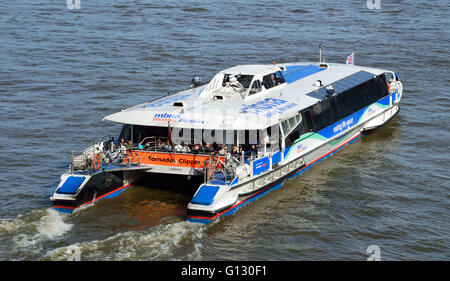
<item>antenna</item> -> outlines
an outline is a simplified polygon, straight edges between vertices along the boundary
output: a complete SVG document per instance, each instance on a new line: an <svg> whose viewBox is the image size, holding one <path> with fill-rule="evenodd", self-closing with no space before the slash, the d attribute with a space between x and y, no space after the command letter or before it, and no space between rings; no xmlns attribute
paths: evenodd
<svg viewBox="0 0 450 281"><path fill-rule="evenodd" d="M319 44L319 63L322 63L322 51L323 45L321 44Z"/></svg>

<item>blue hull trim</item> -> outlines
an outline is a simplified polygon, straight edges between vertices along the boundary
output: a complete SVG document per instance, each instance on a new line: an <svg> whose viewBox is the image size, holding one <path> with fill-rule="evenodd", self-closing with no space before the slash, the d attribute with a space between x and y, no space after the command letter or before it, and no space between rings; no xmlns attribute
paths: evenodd
<svg viewBox="0 0 450 281"><path fill-rule="evenodd" d="M193 218L188 217L187 221L195 223L209 224L210 223L214 220L220 217L224 216L231 215L241 208L243 206L248 203L252 202L260 197L261 197L266 194L271 190L275 190L282 187L284 181L283 181L271 187L267 188L259 193L258 193L254 195L250 198L233 208L229 210L217 217L213 219L209 219Z"/></svg>
<svg viewBox="0 0 450 281"><path fill-rule="evenodd" d="M53 208L55 210L59 212L65 213L69 213L70 214L74 212L74 210L78 209L78 208L92 204L92 200L89 201L84 203L80 205L75 207L71 206L66 206L58 205L58 202L54 203ZM96 202L100 200L105 199L113 198L119 195L131 185L129 184L128 184L116 189L96 198L94 202Z"/></svg>
<svg viewBox="0 0 450 281"><path fill-rule="evenodd" d="M67 209L63 208L53 207L53 209L59 212L64 213L72 214L74 210L75 209Z"/></svg>
<svg viewBox="0 0 450 281"><path fill-rule="evenodd" d="M190 217L187 218L187 221L196 223L209 224L214 220L220 217L230 215L237 211L240 208L246 204L253 201L258 198L266 194L271 190L275 190L282 187L283 183L288 179L291 179L296 177L305 171L311 168L314 164L319 163L325 159L331 156L348 144L355 142L362 135L359 133L354 136L348 141L342 144L333 150L313 161L307 165L298 169L297 171L292 174L288 176L280 182L273 185L274 186L269 186L255 194L251 196L247 199L235 205L229 209L217 215L210 218L204 218L196 216Z"/></svg>
<svg viewBox="0 0 450 281"><path fill-rule="evenodd" d="M349 144L351 144L360 138L361 135L357 135L359 136L355 137L350 141L339 147L335 150L324 156L323 156L317 160L315 162L304 167L293 175L289 177L289 179L294 178L301 174L303 172L310 169L314 164L319 163L333 155L344 147Z"/></svg>

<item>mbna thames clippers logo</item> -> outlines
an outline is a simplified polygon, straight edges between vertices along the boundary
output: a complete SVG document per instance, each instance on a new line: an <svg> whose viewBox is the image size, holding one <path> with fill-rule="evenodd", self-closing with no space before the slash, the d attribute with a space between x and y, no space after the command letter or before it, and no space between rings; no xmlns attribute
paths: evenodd
<svg viewBox="0 0 450 281"><path fill-rule="evenodd" d="M181 117L181 115L179 114L160 113L159 113L158 113L154 115L153 120L154 121L165 121L174 122L178 121Z"/></svg>

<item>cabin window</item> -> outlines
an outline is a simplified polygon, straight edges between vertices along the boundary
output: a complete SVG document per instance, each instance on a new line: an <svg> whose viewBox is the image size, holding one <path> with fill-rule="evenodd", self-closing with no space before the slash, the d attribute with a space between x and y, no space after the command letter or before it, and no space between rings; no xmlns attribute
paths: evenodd
<svg viewBox="0 0 450 281"><path fill-rule="evenodd" d="M262 88L262 85L260 80L255 80L253 83L251 88L249 92L249 95L251 95L261 92Z"/></svg>
<svg viewBox="0 0 450 281"><path fill-rule="evenodd" d="M276 71L278 72L268 74L268 75L263 76L263 81L262 83L266 89L270 89L271 88L282 84L286 82L280 71Z"/></svg>
<svg viewBox="0 0 450 281"><path fill-rule="evenodd" d="M237 81L241 84L243 88L248 89L250 86L251 81L252 81L254 76L252 75L246 75L236 74L238 75L230 74L225 74L224 77L222 84L222 86L226 87L227 83L233 82L232 81L231 77L236 77Z"/></svg>
<svg viewBox="0 0 450 281"><path fill-rule="evenodd" d="M290 128L295 128L295 127L298 122L296 121L297 119L295 115L294 117L293 117L289 119L289 124ZM299 114L298 115L299 117Z"/></svg>
<svg viewBox="0 0 450 281"><path fill-rule="evenodd" d="M308 124L306 118L302 118L302 114L297 114L289 119L282 122L283 131L285 134L285 146L288 147L292 145L301 135L309 131ZM291 129L288 131L284 131L285 127ZM290 124L288 125L283 124L283 123Z"/></svg>
<svg viewBox="0 0 450 281"><path fill-rule="evenodd" d="M304 112L305 119L306 121L307 129L308 131L312 131L313 127L311 118L311 114L310 110L308 110Z"/></svg>
<svg viewBox="0 0 450 281"><path fill-rule="evenodd" d="M326 96L323 102L324 106L324 113L326 117L327 123L327 125L333 124L337 119L337 111L335 101L336 100L328 96Z"/></svg>
<svg viewBox="0 0 450 281"><path fill-rule="evenodd" d="M312 106L312 116L313 127L317 130L320 128L324 128L324 127L328 126L328 122L326 114L326 106L323 102L319 102Z"/></svg>
<svg viewBox="0 0 450 281"><path fill-rule="evenodd" d="M263 77L263 83L262 83L266 89L269 89L273 87L274 85L274 81L273 74L270 74Z"/></svg>
<svg viewBox="0 0 450 281"><path fill-rule="evenodd" d="M332 96L332 99L336 100L335 101L336 107L337 117L336 117L338 120L343 118L349 114L349 112L351 112L349 105L344 94L341 94L337 95Z"/></svg>
<svg viewBox="0 0 450 281"><path fill-rule="evenodd" d="M288 123L285 119L285 121L281 122L281 126L285 135L289 134L287 133L290 132L291 129L290 128L289 121Z"/></svg>
<svg viewBox="0 0 450 281"><path fill-rule="evenodd" d="M286 136L290 134L299 124L302 120L302 118L300 114L296 114L296 115L288 119L281 122L282 128L285 135Z"/></svg>
<svg viewBox="0 0 450 281"><path fill-rule="evenodd" d="M380 99L388 94L385 74L350 88L337 94L326 97L321 101L311 107L307 114L311 113L310 119L314 131L318 131L373 103Z"/></svg>
<svg viewBox="0 0 450 281"><path fill-rule="evenodd" d="M390 82L394 80L394 75L392 73L388 72L384 73L387 83L388 82Z"/></svg>
<svg viewBox="0 0 450 281"><path fill-rule="evenodd" d="M275 79L277 83L277 85L278 85L282 84L286 82L283 76L280 71L276 71L278 72L275 72Z"/></svg>

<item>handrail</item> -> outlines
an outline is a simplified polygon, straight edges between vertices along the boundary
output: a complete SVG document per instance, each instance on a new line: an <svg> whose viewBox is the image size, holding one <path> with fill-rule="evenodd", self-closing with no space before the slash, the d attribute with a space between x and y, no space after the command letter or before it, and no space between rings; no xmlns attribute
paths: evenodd
<svg viewBox="0 0 450 281"><path fill-rule="evenodd" d="M209 159L205 162L205 166L209 166L212 178L214 177L214 173L219 174L223 174L225 180L228 182L229 178L233 174L234 170L239 164L248 164L252 161L267 156L267 151L263 149L264 145L256 145L251 149L246 151L242 151L238 154L228 152L220 153L218 151L210 152L205 152L205 147L200 144L197 150L183 151L168 150L158 147L156 141L159 139L165 141L169 138L160 136L149 136L141 140L138 147L125 148L123 145L112 146L103 144L106 142L98 142L88 147L81 151L71 151L71 161L69 167L70 172L78 171L91 174L97 172L98 168L94 170L93 160L96 155L100 155L100 167L110 164L126 166L133 165L141 165L142 158L138 151L149 152L153 152L168 153L176 155L186 155L209 156ZM142 144L148 141L155 141L148 147L143 148ZM106 143L110 142L113 139L108 139ZM208 172L204 167L204 172ZM209 180L209 176L207 180L205 177L205 181Z"/></svg>
<svg viewBox="0 0 450 281"><path fill-rule="evenodd" d="M238 157L226 155L228 156L210 154L210 158L205 162L204 173L204 182L207 183L215 179L223 179L225 183L229 185L233 182L236 174L236 169L241 165L247 164L250 165L254 161L267 157L271 157L271 152L264 151L259 145L255 151L257 153L250 155L245 155L243 151ZM219 164L222 166L218 169ZM223 178L218 175L222 174ZM272 167L269 168L272 169Z"/></svg>
<svg viewBox="0 0 450 281"><path fill-rule="evenodd" d="M151 136L150 136L149 137L145 137L140 143L139 141L138 147L143 144L145 140L150 139L154 139L156 142L157 138L158 139L168 140L168 137ZM155 141L155 145L156 145L156 143Z"/></svg>
<svg viewBox="0 0 450 281"><path fill-rule="evenodd" d="M132 151L128 150L128 154L127 152L126 157L122 163L123 164L128 166L129 165L135 164L140 165L141 163L141 159L140 155L136 153L132 153ZM137 160L137 161L134 160L138 159Z"/></svg>
<svg viewBox="0 0 450 281"><path fill-rule="evenodd" d="M212 152L206 151L204 146L201 144L194 144L200 147L197 149L192 148L190 143L190 151L176 151L174 145L170 144L169 145L172 149L170 150L162 148L158 148L158 144L155 142L159 139L165 142L170 138L162 136L148 136L143 139L135 146L131 149L143 151L148 151L168 153L172 153L195 154L208 154ZM272 150L273 152L273 148L267 149L264 143L259 145L255 145L255 149L249 149L244 152L246 158L256 158L262 153L266 154ZM154 142L148 147L144 146L143 147L144 143L148 143L153 140ZM225 156L227 153L231 153L226 151ZM251 153L254 151L256 153ZM212 151L217 152L218 151Z"/></svg>

